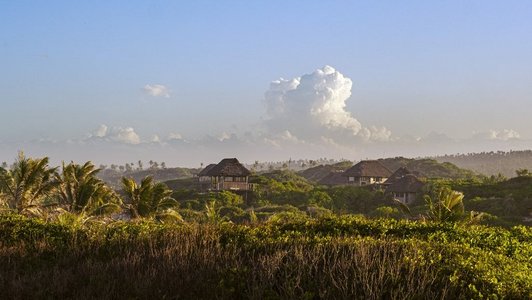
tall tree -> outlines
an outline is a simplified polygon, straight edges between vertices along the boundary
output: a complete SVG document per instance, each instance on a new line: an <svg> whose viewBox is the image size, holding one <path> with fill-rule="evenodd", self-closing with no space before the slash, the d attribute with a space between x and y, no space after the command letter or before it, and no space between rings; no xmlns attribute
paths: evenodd
<svg viewBox="0 0 532 300"><path fill-rule="evenodd" d="M18 157L10 169L0 168L0 200L9 208L17 211L21 213L35 209L39 206L46 197L50 196L59 183L56 180L56 168L49 168L49 160L47 157L35 159L25 157L24 152L19 152Z"/></svg>
<svg viewBox="0 0 532 300"><path fill-rule="evenodd" d="M163 220L172 219L176 220L181 219L178 213L173 209L178 208L179 204L176 200L171 197L172 191L163 183L155 183L151 176L147 176L139 184L132 178L122 177L122 188L129 209L133 218L144 217L151 217Z"/></svg>
<svg viewBox="0 0 532 300"><path fill-rule="evenodd" d="M58 190L58 197L59 203L65 207L69 212L78 213L82 213L90 215L95 214L103 214L118 211L120 208L121 200L115 192L100 179L95 176L101 169L97 169L90 161L82 165L76 164L72 162L66 166L63 162L62 173L57 178L60 184Z"/></svg>

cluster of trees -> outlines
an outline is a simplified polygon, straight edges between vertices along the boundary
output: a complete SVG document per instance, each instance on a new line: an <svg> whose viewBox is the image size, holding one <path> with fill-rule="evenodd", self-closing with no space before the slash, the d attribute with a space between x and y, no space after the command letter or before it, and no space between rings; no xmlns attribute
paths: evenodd
<svg viewBox="0 0 532 300"><path fill-rule="evenodd" d="M111 188L102 180L97 177L99 170L90 161L83 164L72 163L67 164L63 163L60 168L50 167L48 158L28 158L21 151L11 168L0 168L0 204L4 210L15 211L22 214L38 216L47 216L65 212L87 216L102 215L127 210L133 218L142 217L165 218L177 218L178 214L171 210L178 206L178 202L170 196L172 192L162 183L155 183L151 177L147 177L138 184L130 178L123 178L121 191L117 192Z"/></svg>
<svg viewBox="0 0 532 300"><path fill-rule="evenodd" d="M135 163L131 162L132 163L125 163L124 165L112 164L108 165L100 164L98 168L101 170L107 170L107 169L118 172L129 172L147 170L167 169L166 162L159 162L152 160L148 161L148 165L147 167L141 159ZM8 169L10 167L7 162L3 161L0 166L4 169Z"/></svg>
<svg viewBox="0 0 532 300"><path fill-rule="evenodd" d="M493 152L495 151L487 152L462 154L448 155L436 157L436 160L443 162L450 162L462 168L466 168L488 176L501 174L503 176L509 177L513 176L516 169L525 168L532 169L532 150L525 150L523 151L511 151L507 152L501 151Z"/></svg>
<svg viewBox="0 0 532 300"><path fill-rule="evenodd" d="M294 160L290 159L286 161L275 161L261 162L257 160L252 164L247 165L252 171L257 172L270 172L276 170L286 170L299 171L303 170L307 168L314 167L320 165L327 165L334 164L345 160L342 159L340 160L324 158L312 159L302 159Z"/></svg>
<svg viewBox="0 0 532 300"><path fill-rule="evenodd" d="M102 170L109 169L114 171L118 171L123 173L125 172L140 171L145 169L145 167L144 163L140 160L136 163L127 163L123 165L112 164L108 166L109 165L103 165L103 164L98 167ZM149 170L164 169L168 168L167 167L165 162L159 162L152 160L151 160L147 163L150 165L146 168Z"/></svg>

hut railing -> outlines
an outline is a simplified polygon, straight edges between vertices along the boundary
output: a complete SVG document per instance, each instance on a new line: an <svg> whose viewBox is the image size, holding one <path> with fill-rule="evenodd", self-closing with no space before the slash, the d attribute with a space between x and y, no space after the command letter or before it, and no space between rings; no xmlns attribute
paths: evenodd
<svg viewBox="0 0 532 300"><path fill-rule="evenodd" d="M213 189L218 190L252 190L253 188L253 184L244 182L220 182L218 183L214 183L213 185Z"/></svg>

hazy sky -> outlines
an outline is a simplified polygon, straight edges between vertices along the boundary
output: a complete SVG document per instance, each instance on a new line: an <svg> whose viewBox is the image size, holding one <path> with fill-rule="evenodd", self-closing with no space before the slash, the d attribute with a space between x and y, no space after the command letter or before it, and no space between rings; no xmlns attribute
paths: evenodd
<svg viewBox="0 0 532 300"><path fill-rule="evenodd" d="M193 166L235 155L245 161L321 157L357 159L393 155L414 156L472 151L532 148L532 1L188 1L4 1L0 0L0 160L11 161L19 148L33 155L47 155L56 160L91 160L104 163L154 159L168 164Z"/></svg>

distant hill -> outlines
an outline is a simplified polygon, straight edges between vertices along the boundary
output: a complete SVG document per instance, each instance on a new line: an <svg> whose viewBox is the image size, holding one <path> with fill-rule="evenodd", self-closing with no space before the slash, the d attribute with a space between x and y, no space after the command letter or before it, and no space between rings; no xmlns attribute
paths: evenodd
<svg viewBox="0 0 532 300"><path fill-rule="evenodd" d="M434 159L412 159L400 157L393 158L379 159L380 162L386 167L393 172L401 167L405 167L415 173L419 173L420 176L430 178L449 178L453 179L462 178L471 178L477 175L471 170L461 168L449 162L443 162L441 163Z"/></svg>
<svg viewBox="0 0 532 300"><path fill-rule="evenodd" d="M159 168L155 169L151 169L137 170L122 172L116 170L108 169L102 170L97 176L106 182L113 187L116 188L120 186L120 182L122 177L130 177L134 178L137 182L141 180L145 177L151 175L157 181L166 181L176 179L188 178L192 177L200 171L200 169L190 168Z"/></svg>
<svg viewBox="0 0 532 300"><path fill-rule="evenodd" d="M200 185L196 178L190 177L186 178L181 178L168 180L164 182L169 188L175 191L177 190L184 189L194 190L198 190L200 189Z"/></svg>
<svg viewBox="0 0 532 300"><path fill-rule="evenodd" d="M462 168L466 168L485 175L496 175L500 173L507 177L512 177L516 175L515 171L518 169L527 169L532 170L532 150L528 150L524 151L515 151L505 152L501 151L495 152L489 152L473 153L441 156L433 158L440 162L450 162Z"/></svg>
<svg viewBox="0 0 532 300"><path fill-rule="evenodd" d="M380 162L391 171L393 172L401 167L405 167L421 176L431 178L469 178L474 177L477 175L472 171L460 168L451 163L441 163L433 159L412 159L400 157L393 158L379 159ZM322 165L307 169L298 173L309 181L317 182L332 172L345 170L352 166L354 163L346 161L331 165Z"/></svg>
<svg viewBox="0 0 532 300"><path fill-rule="evenodd" d="M347 169L354 164L350 161L345 161L337 163L328 165L321 165L314 167L298 172L300 175L310 181L317 182L328 175L329 173L337 171L343 171Z"/></svg>

